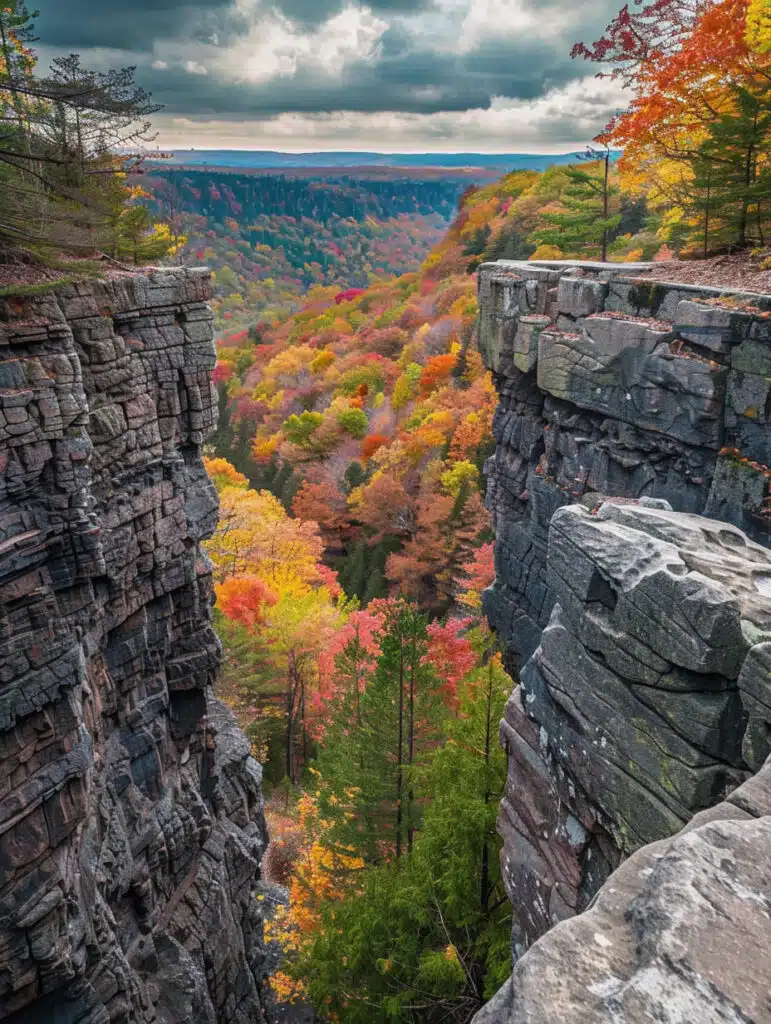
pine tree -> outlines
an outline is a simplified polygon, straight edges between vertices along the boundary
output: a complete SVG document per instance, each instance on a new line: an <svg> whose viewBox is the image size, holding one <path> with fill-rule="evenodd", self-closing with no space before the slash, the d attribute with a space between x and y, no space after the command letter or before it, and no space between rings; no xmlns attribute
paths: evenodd
<svg viewBox="0 0 771 1024"><path fill-rule="evenodd" d="M615 206L619 190L610 178L610 153L607 149L598 161L598 151L589 148L586 155L591 161L583 167L575 166L564 168L569 181L560 198L560 203L564 209L559 212L543 212L540 218L548 227L539 227L533 232L532 239L537 245L552 245L581 256L597 252L602 262L607 260L608 246L614 230L620 222L621 214L612 211Z"/></svg>
<svg viewBox="0 0 771 1024"><path fill-rule="evenodd" d="M733 109L717 118L709 127L708 136L699 148L694 159L694 186L697 208L703 216L703 249L706 256L712 242L744 249L754 240L763 246L771 213L771 170L767 156L771 148L771 98L767 87L761 92L738 87Z"/></svg>
<svg viewBox="0 0 771 1024"><path fill-rule="evenodd" d="M338 659L339 699L328 716L330 722L316 766L334 799L325 812L334 814L334 805L343 805L342 795L353 787L356 791L356 814L353 819L342 818L335 833L341 845L355 850L371 862L391 857L398 859L411 848L420 817L419 794L416 779L422 756L436 730L440 683L425 659L428 645L427 620L414 605L399 599L373 602L370 607L384 618L379 638L380 653L373 673L361 695L351 693L351 668L359 652L351 643Z"/></svg>
<svg viewBox="0 0 771 1024"><path fill-rule="evenodd" d="M500 875L495 824L504 760L493 733L511 684L497 657L483 654L485 663L468 678L457 713L441 722L445 743L429 748L413 779L426 807L409 856L358 872L347 895L328 902L320 911L323 922L290 971L304 982L310 1002L343 1024L435 1024L448 1021L466 1022L499 987L509 970L509 910Z"/></svg>

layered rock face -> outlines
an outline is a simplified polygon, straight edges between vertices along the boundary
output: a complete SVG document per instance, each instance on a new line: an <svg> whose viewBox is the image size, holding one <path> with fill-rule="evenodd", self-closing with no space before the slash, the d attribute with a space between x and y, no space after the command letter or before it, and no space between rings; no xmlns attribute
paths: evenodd
<svg viewBox="0 0 771 1024"><path fill-rule="evenodd" d="M499 819L504 880L513 908L514 979L479 1019L484 1022L711 1021L768 1021L771 1009L753 974L737 968L742 933L747 929L769 975L771 964L771 763L749 782L771 751L771 553L728 524L657 508L607 502L593 513L577 505L557 510L550 529L547 580L556 600L551 618L506 707L501 736L509 758L509 772ZM698 832L666 841L689 821ZM609 877L624 857L641 850ZM570 927L548 930L572 918Z"/></svg>
<svg viewBox="0 0 771 1024"><path fill-rule="evenodd" d="M486 609L507 648L507 660L520 681L507 705L501 733L510 768L499 817L504 881L513 906L514 978L479 1016L479 1024L617 1021L759 1021L771 1019L768 993L738 960L740 931L746 924L771 971L771 856L768 845L771 767L761 770L771 750L771 552L731 524L736 521L766 540L768 430L771 333L759 299L756 309L717 307L675 288L578 275L573 269L498 264L481 269L482 346L502 397L496 425L499 446L490 470L490 501L496 525L496 583L486 595Z"/></svg>
<svg viewBox="0 0 771 1024"><path fill-rule="evenodd" d="M771 543L768 466L771 462L771 317L771 296L721 296L718 290L666 284L627 277L628 269L614 265L542 265L501 261L480 267L480 349L501 394L495 425L497 448L489 476L489 504L496 522L497 579L485 609L514 656L526 659L534 652L555 603L546 581L546 553L549 523L556 508L582 500L589 505L606 496L662 498L679 511L699 513L733 523L763 544Z"/></svg>
<svg viewBox="0 0 771 1024"><path fill-rule="evenodd" d="M210 620L211 577L198 543L216 526L218 500L201 462L201 446L216 417L209 374L214 364L208 271L173 270L65 286L42 297L0 302L0 1018L20 1024L178 1024L254 1024L265 1019L261 1004L262 922L254 892L266 838L261 802L260 770L227 710L210 693L221 651Z"/></svg>

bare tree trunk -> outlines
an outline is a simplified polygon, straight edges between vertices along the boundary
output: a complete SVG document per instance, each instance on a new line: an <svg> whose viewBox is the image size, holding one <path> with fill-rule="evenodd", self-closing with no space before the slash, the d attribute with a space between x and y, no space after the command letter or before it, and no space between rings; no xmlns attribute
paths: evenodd
<svg viewBox="0 0 771 1024"><path fill-rule="evenodd" d="M487 914L489 906L490 888L490 869L488 837L485 833L482 854L481 876L480 883L480 903L483 913ZM489 767L491 751L491 726L493 683L493 669L492 662L488 662L486 725L484 751L485 769ZM488 806L491 798L491 792L487 788L484 795L484 805Z"/></svg>
<svg viewBox="0 0 771 1024"><path fill-rule="evenodd" d="M414 832L413 812L414 794L414 787L412 771L414 758L415 720L415 674L416 638L413 625L413 631L411 643L411 650L409 696L409 725L408 744L409 784L407 808L407 833L408 853L412 852Z"/></svg>
<svg viewBox="0 0 771 1024"><path fill-rule="evenodd" d="M602 245L602 262L607 262L608 236L607 221L609 209L609 164L610 154L609 149L606 149L604 161L603 207L603 216L605 223L603 228Z"/></svg>
<svg viewBox="0 0 771 1024"><path fill-rule="evenodd" d="M400 651L399 672L399 702L398 725L397 772L397 804L396 827L396 859L400 858L402 850L402 828L403 812L402 805L403 783L404 710L404 672L403 647Z"/></svg>

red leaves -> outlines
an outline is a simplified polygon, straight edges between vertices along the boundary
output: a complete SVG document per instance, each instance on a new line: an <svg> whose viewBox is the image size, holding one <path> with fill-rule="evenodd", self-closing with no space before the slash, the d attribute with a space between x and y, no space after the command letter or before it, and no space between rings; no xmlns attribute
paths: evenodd
<svg viewBox="0 0 771 1024"><path fill-rule="evenodd" d="M352 288L337 294L334 299L335 304L339 305L348 302L355 300L365 292L365 289L359 288Z"/></svg>
<svg viewBox="0 0 771 1024"><path fill-rule="evenodd" d="M259 577L252 575L230 577L215 587L218 606L227 617L253 631L264 622L264 614L265 606L276 605L278 598Z"/></svg>
<svg viewBox="0 0 771 1024"><path fill-rule="evenodd" d="M425 662L433 667L439 679L444 681L439 690L451 704L456 700L458 685L463 679L477 664L477 657L466 636L461 635L473 621L470 617L458 619L451 619L445 625L435 622L428 626L429 644Z"/></svg>
<svg viewBox="0 0 771 1024"><path fill-rule="evenodd" d="M362 443L362 458L366 463L379 448L389 444L391 439L387 435L374 433L365 437Z"/></svg>
<svg viewBox="0 0 771 1024"><path fill-rule="evenodd" d="M431 357L426 363L421 374L419 385L421 393L424 397L428 396L439 386L448 381L457 361L457 357L453 354L444 354Z"/></svg>

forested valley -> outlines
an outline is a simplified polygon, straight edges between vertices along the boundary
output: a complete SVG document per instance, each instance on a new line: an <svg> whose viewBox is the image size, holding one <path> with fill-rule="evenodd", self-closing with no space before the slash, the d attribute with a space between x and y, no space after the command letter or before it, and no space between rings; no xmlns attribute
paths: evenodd
<svg viewBox="0 0 771 1024"><path fill-rule="evenodd" d="M771 110L769 95L769 21L759 5L730 0L690 8L659 0L632 13L624 8L600 43L576 47L576 56L603 62L636 90L634 102L572 166L511 173L495 184L466 189L452 227L416 270L361 287L320 279L309 288L298 311L288 317L257 316L221 333L216 377L222 416L208 465L222 496L221 525L208 547L217 576L217 622L227 650L224 691L250 736L271 785L269 874L290 893L269 927L285 958L272 984L279 1000L312 1004L324 1019L344 1021L467 1021L500 984L508 969L508 914L501 886L494 821L505 768L495 732L511 684L481 611L482 593L494 576L491 524L485 506L484 463L493 451L494 390L476 349L476 267L491 259L654 260L678 269L736 257L757 276L769 273Z"/></svg>
<svg viewBox="0 0 771 1024"><path fill-rule="evenodd" d="M138 180L151 198L149 205L164 224L169 224L178 243L175 259L178 263L205 263L214 270L214 307L218 329L246 327L260 317L269 321L294 312L306 292L314 286L363 287L378 279L385 280L417 268L447 229L467 182L458 176L416 177L395 173L376 180L336 171L310 178L288 172L262 175L224 170L175 169L155 163Z"/></svg>

